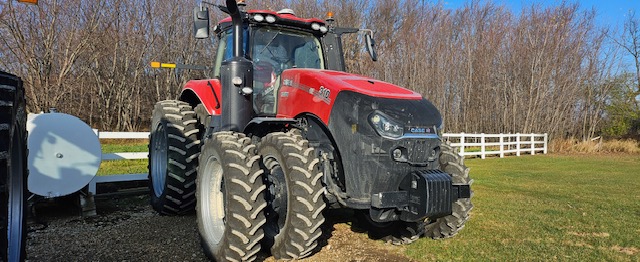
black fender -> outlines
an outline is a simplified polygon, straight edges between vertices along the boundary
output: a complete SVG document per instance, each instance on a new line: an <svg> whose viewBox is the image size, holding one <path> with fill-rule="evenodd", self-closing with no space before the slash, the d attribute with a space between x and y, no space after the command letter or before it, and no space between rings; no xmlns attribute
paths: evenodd
<svg viewBox="0 0 640 262"><path fill-rule="evenodd" d="M255 136L262 137L269 133L274 132L280 131L285 132L290 129L297 125L298 121L297 119L289 118L263 117L255 117L246 125L243 131L246 134Z"/></svg>
<svg viewBox="0 0 640 262"><path fill-rule="evenodd" d="M328 191L327 198L330 203L339 203L343 206L348 206L345 201L348 197L346 192L344 172L342 158L337 146L334 138L329 129L318 116L311 114L302 114L297 117L300 121L300 126L303 137L309 141L310 145L316 148L325 176L323 181ZM326 153L326 156L321 155Z"/></svg>

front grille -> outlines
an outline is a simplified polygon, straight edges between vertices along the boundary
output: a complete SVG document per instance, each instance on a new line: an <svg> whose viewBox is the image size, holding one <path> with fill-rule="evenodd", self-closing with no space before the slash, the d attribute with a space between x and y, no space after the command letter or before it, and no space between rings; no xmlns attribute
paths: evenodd
<svg viewBox="0 0 640 262"><path fill-rule="evenodd" d="M434 161L439 149L437 148L439 141L436 139L408 139L401 144L408 149L408 162L413 165L426 166L430 162Z"/></svg>

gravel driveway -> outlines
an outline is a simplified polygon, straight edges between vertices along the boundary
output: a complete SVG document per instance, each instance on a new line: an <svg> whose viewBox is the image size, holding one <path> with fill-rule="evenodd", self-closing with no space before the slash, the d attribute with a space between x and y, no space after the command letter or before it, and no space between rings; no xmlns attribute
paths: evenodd
<svg viewBox="0 0 640 262"><path fill-rule="evenodd" d="M148 196L123 196L96 199L98 217L82 218L78 215L78 210L68 203L37 205L35 210L39 221L43 221L46 225L30 221L27 250L28 261L207 261L200 247L195 214L180 216L161 216L154 212L148 203ZM333 211L328 214L331 237L321 251L303 261L411 261L403 254L403 247L394 246L369 239L366 234L352 232L350 225L350 211ZM273 257L263 254L258 260L275 261Z"/></svg>

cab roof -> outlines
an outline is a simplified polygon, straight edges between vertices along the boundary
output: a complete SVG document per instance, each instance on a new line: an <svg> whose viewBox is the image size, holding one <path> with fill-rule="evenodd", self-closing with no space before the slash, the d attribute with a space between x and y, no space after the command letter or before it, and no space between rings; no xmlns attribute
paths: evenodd
<svg viewBox="0 0 640 262"><path fill-rule="evenodd" d="M271 24L282 25L315 31L321 34L328 32L326 21L318 18L304 18L298 17L291 13L287 12L277 12L270 10L250 10L246 12L251 24L262 24L267 25ZM232 22L231 17L226 17L218 22L219 27L224 27ZM275 18L272 22L272 18Z"/></svg>

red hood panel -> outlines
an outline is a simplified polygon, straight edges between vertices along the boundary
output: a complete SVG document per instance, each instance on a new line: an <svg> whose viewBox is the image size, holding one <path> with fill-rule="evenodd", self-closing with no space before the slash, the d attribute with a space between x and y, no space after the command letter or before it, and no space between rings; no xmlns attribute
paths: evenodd
<svg viewBox="0 0 640 262"><path fill-rule="evenodd" d="M415 92L392 84L377 80L364 76L335 71L311 69L289 69L284 72L283 79L288 75L298 75L301 82L306 84L313 88L318 89L321 85L334 91L351 91L375 97L385 98L418 100L423 98L420 94Z"/></svg>
<svg viewBox="0 0 640 262"><path fill-rule="evenodd" d="M393 99L410 100L419 100L423 99L420 94L398 86L363 76L334 71L314 69L286 69L281 76L281 86L277 95L278 99L277 116L293 118L301 114L309 113L317 116L326 124L328 124L331 111L334 102L339 93L344 91L358 93L372 97Z"/></svg>

